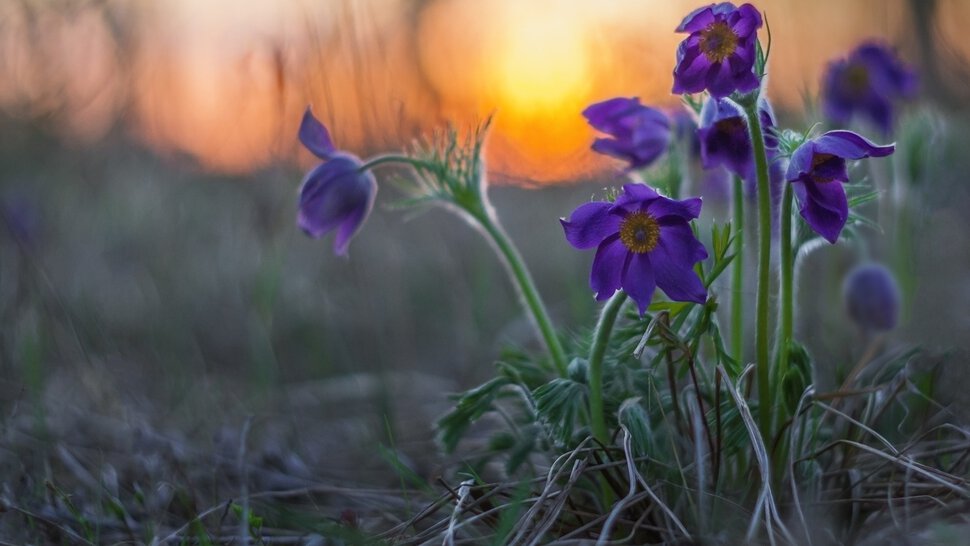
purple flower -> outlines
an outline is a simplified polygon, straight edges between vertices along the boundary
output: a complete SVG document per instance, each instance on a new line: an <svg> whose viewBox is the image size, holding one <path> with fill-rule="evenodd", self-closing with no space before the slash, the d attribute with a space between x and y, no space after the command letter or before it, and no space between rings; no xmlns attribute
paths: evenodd
<svg viewBox="0 0 970 546"><path fill-rule="evenodd" d="M304 115L299 131L299 138L303 145L324 161L305 176L300 192L299 201L298 226L312 238L318 238L335 229L334 252L338 255L346 255L349 243L372 209L377 191L376 181L371 173L361 170L362 163L356 156L338 151L332 142L325 126L313 116L309 106Z"/></svg>
<svg viewBox="0 0 970 546"><path fill-rule="evenodd" d="M640 104L638 98L620 98L611 99L591 105L581 113L594 128L609 135L614 138L597 138L592 145L593 151L628 161L630 170L646 167L666 151L670 138L669 121L663 112Z"/></svg>
<svg viewBox="0 0 970 546"><path fill-rule="evenodd" d="M893 329L897 325L900 303L900 292L895 279L890 271L883 265L872 263L856 267L846 277L843 288L844 297L850 318L866 331L885 331Z"/></svg>
<svg viewBox="0 0 970 546"><path fill-rule="evenodd" d="M750 4L745 4L737 8L729 1L700 8L689 14L675 31L690 34L680 45L677 52L677 63L673 73L674 81L672 92L676 94L697 93L706 89L714 98L723 98L736 91L749 92L759 87L760 82L753 69L756 58L757 31L762 25L762 15Z"/></svg>
<svg viewBox="0 0 970 546"><path fill-rule="evenodd" d="M849 180L846 164L847 159L854 160L870 157L881 157L890 155L894 150L893 144L883 146L877 145L851 131L838 130L825 133L817 138L808 140L796 149L791 158L785 179L794 184L793 190L799 202L799 212L812 229L831 243L836 242L848 217L848 202L842 183Z"/></svg>
<svg viewBox="0 0 970 546"><path fill-rule="evenodd" d="M723 166L744 179L750 181L755 179L755 167L753 149L744 111L728 100L710 98L705 103L701 113L701 123L698 131L703 167L708 168ZM772 150L777 147L777 139L774 134L774 117L769 103L764 100L759 100L759 110L766 148Z"/></svg>
<svg viewBox="0 0 970 546"><path fill-rule="evenodd" d="M591 202L578 207L567 220L561 219L566 238L570 244L579 249L597 248L590 277L590 285L598 300L608 299L620 287L637 303L641 316L650 304L655 288L659 286L672 300L703 303L706 299L706 288L693 269L694 264L707 258L707 251L694 235L688 222L699 215L702 203L700 197L679 201L661 196L644 184L626 184L615 202Z"/></svg>
<svg viewBox="0 0 970 546"><path fill-rule="evenodd" d="M829 62L822 84L823 107L826 115L833 123L846 124L857 114L873 123L885 134L890 134L893 122L893 103L897 100L914 96L917 88L917 77L911 69L904 65L889 46L875 42L865 42L850 53L847 58Z"/></svg>

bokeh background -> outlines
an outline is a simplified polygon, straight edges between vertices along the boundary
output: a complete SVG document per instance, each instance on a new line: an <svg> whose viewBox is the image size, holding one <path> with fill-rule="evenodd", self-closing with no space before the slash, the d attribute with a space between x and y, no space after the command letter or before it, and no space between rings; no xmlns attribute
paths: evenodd
<svg viewBox="0 0 970 546"><path fill-rule="evenodd" d="M106 459L139 452L138 460L113 460L119 474L163 472L145 462L156 452L235 457L244 424L252 417L251 456L281 476L360 482L393 473L375 445L390 446L422 473L434 473L431 423L448 407L447 395L488 378L504 346L537 346L500 264L478 233L441 209L417 214L391 206L402 196L383 184L375 213L352 245L349 260L332 256L330 242L307 239L295 226L296 193L304 171L316 161L296 141L296 129L307 103L328 126L338 145L362 156L407 147L412 140L450 122L462 128L495 113L487 156L495 208L522 251L557 322L575 332L592 324L595 306L586 285L590 255L571 250L556 219L618 180L619 166L588 151L593 135L579 113L589 103L619 95L640 97L646 104L678 108L670 89L679 20L698 3L662 0L321 0L226 1L0 0L0 428L4 468L26 476L86 467L96 475ZM913 211L909 251L901 256L888 232L870 234L874 256L899 268L907 294L903 322L889 343L925 347L931 360L954 361L941 395L959 403L970 328L970 154L970 61L970 3L962 0L762 0L773 38L768 91L784 124L804 130L816 122L814 100L824 65L867 37L889 41L921 75L921 96L904 109L893 169L908 187L895 201ZM803 274L797 327L827 377L853 365L864 349L841 304L841 277L859 258L852 249L837 247L814 252ZM725 214L713 195L710 214Z"/></svg>

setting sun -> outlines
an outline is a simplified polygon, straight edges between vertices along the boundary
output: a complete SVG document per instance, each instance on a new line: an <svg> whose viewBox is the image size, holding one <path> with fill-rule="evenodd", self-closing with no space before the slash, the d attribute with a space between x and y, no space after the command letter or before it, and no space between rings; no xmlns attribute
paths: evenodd
<svg viewBox="0 0 970 546"><path fill-rule="evenodd" d="M129 13L139 32L114 34L112 19L94 7L71 15L44 10L34 19L14 4L0 6L5 32L0 38L0 71L9 77L0 82L0 109L14 116L56 116L58 128L74 140L97 141L119 122L155 150L217 172L247 172L296 157L295 132L299 114L310 103L332 127L342 146L359 153L380 149L399 149L442 122L466 127L494 114L488 150L489 167L498 179L538 183L576 179L613 164L588 150L595 135L580 113L590 104L617 96L638 97L646 104L665 108L676 104L668 82L680 36L670 31L696 2L648 0L606 0L594 4L577 0L371 0L307 3L302 0L259 1L240 7L225 0L203 3L175 0L162 7L144 3ZM846 16L827 30L824 40L807 32L803 21L824 21L837 0L798 5L798 16L773 18L773 29L794 37L773 47L770 84L776 109L800 110L803 96L816 92L821 69L861 37L889 37L898 23L900 5L871 16L873 0L839 7ZM968 50L951 23L963 15L956 1L941 5L940 27L956 49ZM791 0L766 1L768 15L796 9ZM50 40L33 42L31 27Z"/></svg>
<svg viewBox="0 0 970 546"><path fill-rule="evenodd" d="M505 40L496 61L502 106L508 108L512 114L557 113L564 107L581 102L589 85L588 61L583 22L578 15L549 17L549 11L542 3L510 3L501 24L506 28Z"/></svg>

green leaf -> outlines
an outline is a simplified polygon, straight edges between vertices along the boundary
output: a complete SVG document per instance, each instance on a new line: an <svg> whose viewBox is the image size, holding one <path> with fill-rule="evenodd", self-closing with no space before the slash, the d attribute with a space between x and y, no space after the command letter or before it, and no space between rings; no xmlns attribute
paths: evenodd
<svg viewBox="0 0 970 546"><path fill-rule="evenodd" d="M619 423L627 428L630 433L634 450L637 456L648 455L651 451L650 447L651 445L652 434L650 424L650 418L646 411L642 406L640 397L625 399L621 404L617 413Z"/></svg>
<svg viewBox="0 0 970 546"><path fill-rule="evenodd" d="M687 302L661 301L654 301L648 308L649 311L654 314L662 311L668 311L671 317L674 317L678 315L684 310L690 307L693 303Z"/></svg>
<svg viewBox="0 0 970 546"><path fill-rule="evenodd" d="M573 435L573 431L577 423L585 413L587 393L586 386L569 379L557 378L535 390L533 396L535 400L537 416L550 432L551 437L561 445L569 445Z"/></svg>
<svg viewBox="0 0 970 546"><path fill-rule="evenodd" d="M452 453L469 426L487 412L493 409L493 404L501 389L510 383L506 377L497 377L484 384L457 397L455 407L437 422L439 440L447 453Z"/></svg>
<svg viewBox="0 0 970 546"><path fill-rule="evenodd" d="M857 195L853 195L847 199L849 208L855 208L865 203L876 200L880 195L880 191L870 191Z"/></svg>

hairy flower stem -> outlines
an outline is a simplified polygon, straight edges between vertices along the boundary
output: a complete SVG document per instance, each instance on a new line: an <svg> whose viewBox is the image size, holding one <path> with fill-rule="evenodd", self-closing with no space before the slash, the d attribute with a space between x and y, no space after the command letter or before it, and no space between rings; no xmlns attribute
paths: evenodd
<svg viewBox="0 0 970 546"><path fill-rule="evenodd" d="M527 310L531 315L538 330L545 343L557 372L562 377L568 376L566 355L549 317L548 313L521 255L501 226L492 209L487 197L480 186L472 193L466 194L467 199L451 201L471 216L485 231L505 264ZM429 169L429 163L420 159L398 154L386 154L372 158L360 167L361 172L381 165L396 163L408 165L420 171Z"/></svg>
<svg viewBox="0 0 970 546"><path fill-rule="evenodd" d="M622 290L613 295L603 307L595 330L588 363L590 393L589 397L591 429L595 439L604 445L608 443L609 437L606 426L603 396L603 360L613 326L620 310L627 297L626 293Z"/></svg>
<svg viewBox="0 0 970 546"><path fill-rule="evenodd" d="M793 196L792 185L786 182L783 192L780 222L780 257L781 277L780 300L780 334L777 346L777 362L776 377L780 382L788 368L789 344L793 335L793 310L794 296L793 289L794 257L792 253L792 225L791 227Z"/></svg>
<svg viewBox="0 0 970 546"><path fill-rule="evenodd" d="M370 159L358 168L361 172L372 169L380 165L397 163L402 164L409 165L413 167L419 168L425 165L422 161L408 156L395 154L385 154L370 158Z"/></svg>
<svg viewBox="0 0 970 546"><path fill-rule="evenodd" d="M756 311L756 370L759 404L758 418L761 432L766 441L771 438L771 409L773 405L773 391L769 383L771 361L769 354L769 324L770 259L771 247L771 212L768 164L762 128L756 99L746 103L744 107L751 136L756 167L757 183L759 237L758 258L758 273Z"/></svg>
<svg viewBox="0 0 970 546"><path fill-rule="evenodd" d="M744 336L743 327L743 302L742 298L744 269L744 234L743 230L744 222L743 183L740 177L734 175L733 202L734 244L735 249L732 267L731 310L731 342L732 356L738 365L742 365Z"/></svg>
<svg viewBox="0 0 970 546"><path fill-rule="evenodd" d="M519 252L492 214L485 212L488 208L483 206L483 210L472 214L489 236L506 264L513 280L545 343L557 371L561 377L567 377L567 362L565 352L556 333L544 304L536 288L533 280Z"/></svg>

